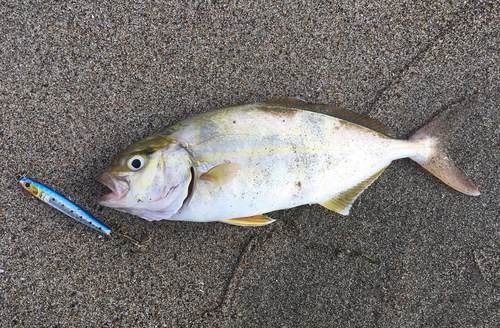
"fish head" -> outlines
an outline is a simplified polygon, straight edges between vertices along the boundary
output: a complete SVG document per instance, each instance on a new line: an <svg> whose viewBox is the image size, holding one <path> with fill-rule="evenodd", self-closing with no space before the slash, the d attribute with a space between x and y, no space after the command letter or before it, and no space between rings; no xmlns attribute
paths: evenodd
<svg viewBox="0 0 500 328"><path fill-rule="evenodd" d="M192 161L188 152L177 140L158 134L154 134L131 145L120 153L102 175L98 181L107 186L112 192L100 197L98 201L100 205L136 215L148 220L158 220L167 219L179 211L188 195L193 176Z"/></svg>

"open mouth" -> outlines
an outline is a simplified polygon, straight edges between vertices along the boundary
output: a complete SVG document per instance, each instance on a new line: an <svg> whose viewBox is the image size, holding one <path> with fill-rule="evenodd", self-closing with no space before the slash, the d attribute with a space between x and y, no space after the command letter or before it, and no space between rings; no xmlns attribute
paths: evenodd
<svg viewBox="0 0 500 328"><path fill-rule="evenodd" d="M101 183L109 188L113 192L101 196L98 200L99 203L103 203L110 200L118 200L122 198L126 194L130 188L129 179L126 177L115 176L113 177L105 173L97 180Z"/></svg>

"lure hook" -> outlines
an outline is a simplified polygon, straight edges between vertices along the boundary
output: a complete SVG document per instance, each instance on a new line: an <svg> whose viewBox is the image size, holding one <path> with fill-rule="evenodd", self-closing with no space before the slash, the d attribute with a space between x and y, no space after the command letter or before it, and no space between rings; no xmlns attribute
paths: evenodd
<svg viewBox="0 0 500 328"><path fill-rule="evenodd" d="M28 175L25 173L26 174L18 173L16 175L15 173L15 178L18 182L19 181L26 177Z"/></svg>

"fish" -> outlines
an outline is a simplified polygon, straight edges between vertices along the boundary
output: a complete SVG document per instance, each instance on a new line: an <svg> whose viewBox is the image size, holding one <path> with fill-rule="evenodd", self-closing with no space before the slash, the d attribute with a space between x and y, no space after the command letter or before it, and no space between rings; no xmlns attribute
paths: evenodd
<svg viewBox="0 0 500 328"><path fill-rule="evenodd" d="M262 226L275 222L265 213L306 205L317 204L342 215L348 215L352 204L365 189L373 183L394 160L410 158L452 188L467 195L478 196L480 192L466 174L454 164L446 149L450 136L462 123L453 105L420 129L407 140L397 139L394 133L380 122L353 112L329 105L313 104L297 98L286 98L221 108L193 116L136 142L122 150L98 180L112 191L98 199L99 204L138 216L149 221L167 220L203 222L215 221L242 226Z"/></svg>
<svg viewBox="0 0 500 328"><path fill-rule="evenodd" d="M27 191L40 200L79 222L91 228L107 235L111 234L112 230L103 223L74 203L65 197L61 195L52 189L46 186L41 183L26 177L24 177L19 180L20 185Z"/></svg>

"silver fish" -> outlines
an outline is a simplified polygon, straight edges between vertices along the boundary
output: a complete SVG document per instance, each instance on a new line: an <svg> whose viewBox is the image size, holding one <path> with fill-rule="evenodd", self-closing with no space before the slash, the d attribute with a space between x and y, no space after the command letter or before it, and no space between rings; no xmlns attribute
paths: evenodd
<svg viewBox="0 0 500 328"><path fill-rule="evenodd" d="M346 216L353 202L385 169L394 160L409 157L454 189L469 195L478 196L480 192L463 172L455 166L445 150L446 139L458 125L452 124L454 113L450 108L423 127L407 140L400 140L386 127L375 120L331 106L310 104L294 98L221 108L189 118L133 144L121 152L99 180L113 191L99 199L100 204L150 220L219 221L235 225L256 226L268 224L275 221L263 213L309 204L318 204Z"/></svg>

